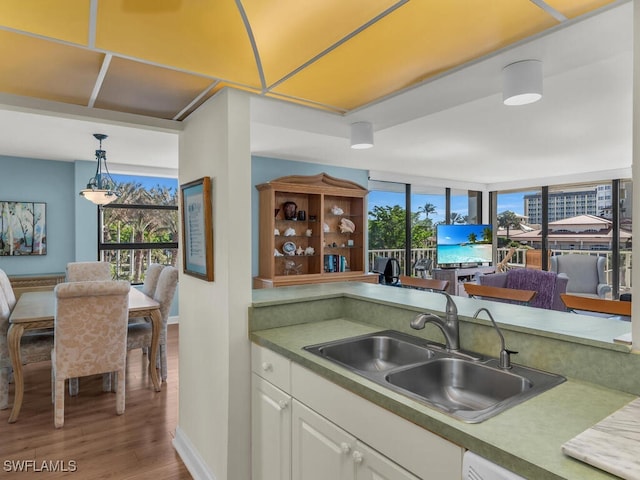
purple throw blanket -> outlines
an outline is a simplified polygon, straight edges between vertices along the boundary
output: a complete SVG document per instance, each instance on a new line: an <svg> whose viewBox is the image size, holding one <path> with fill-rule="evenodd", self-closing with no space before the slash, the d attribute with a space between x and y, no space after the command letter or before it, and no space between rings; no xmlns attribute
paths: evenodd
<svg viewBox="0 0 640 480"><path fill-rule="evenodd" d="M533 307L551 309L553 305L554 299L557 273L553 272L529 269L516 269L508 272L506 283L507 288L526 290L533 290L538 292L529 305Z"/></svg>

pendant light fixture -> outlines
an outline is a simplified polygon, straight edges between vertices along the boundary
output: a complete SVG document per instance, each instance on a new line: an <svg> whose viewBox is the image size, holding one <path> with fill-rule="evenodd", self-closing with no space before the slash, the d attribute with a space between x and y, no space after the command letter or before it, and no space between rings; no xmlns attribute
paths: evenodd
<svg viewBox="0 0 640 480"><path fill-rule="evenodd" d="M95 151L97 166L95 176L89 180L86 189L81 190L79 194L85 198L98 205L104 205L113 201L122 194L116 190L116 184L110 176L106 163L106 151L102 149L102 140L106 139L108 135L102 134L95 134L93 135L99 142L99 148Z"/></svg>

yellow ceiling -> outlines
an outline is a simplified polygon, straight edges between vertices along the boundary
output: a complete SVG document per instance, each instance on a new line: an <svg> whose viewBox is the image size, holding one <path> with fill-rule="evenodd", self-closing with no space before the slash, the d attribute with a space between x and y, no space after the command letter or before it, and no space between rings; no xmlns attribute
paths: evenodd
<svg viewBox="0 0 640 480"><path fill-rule="evenodd" d="M3 0L0 12L0 92L155 117L181 120L221 87L230 86L340 113L348 112L505 47L614 2L614 0L327 0L306 3L298 0L42 0Z"/></svg>

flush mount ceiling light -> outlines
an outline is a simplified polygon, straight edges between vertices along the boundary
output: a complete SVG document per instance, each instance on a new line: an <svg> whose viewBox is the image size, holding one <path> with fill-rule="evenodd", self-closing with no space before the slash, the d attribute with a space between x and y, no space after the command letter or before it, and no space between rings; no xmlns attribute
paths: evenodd
<svg viewBox="0 0 640 480"><path fill-rule="evenodd" d="M85 198L98 205L104 205L113 201L122 194L115 189L116 185L109 173L106 163L106 151L102 149L102 140L106 139L108 135L102 134L94 134L94 136L99 142L99 148L95 151L97 166L95 176L89 180L86 189L81 190L79 194Z"/></svg>
<svg viewBox="0 0 640 480"><path fill-rule="evenodd" d="M530 104L541 99L543 90L542 69L542 62L537 60L525 60L510 64L503 68L503 103L510 106Z"/></svg>
<svg viewBox="0 0 640 480"><path fill-rule="evenodd" d="M368 122L358 122L351 124L351 149L365 149L373 147L373 127L372 123Z"/></svg>

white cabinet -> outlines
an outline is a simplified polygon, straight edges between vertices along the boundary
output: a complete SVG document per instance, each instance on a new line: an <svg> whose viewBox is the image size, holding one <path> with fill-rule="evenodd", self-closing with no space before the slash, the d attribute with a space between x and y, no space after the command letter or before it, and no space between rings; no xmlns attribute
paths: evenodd
<svg viewBox="0 0 640 480"><path fill-rule="evenodd" d="M252 456L253 480L291 480L291 397L256 374L252 374Z"/></svg>
<svg viewBox="0 0 640 480"><path fill-rule="evenodd" d="M354 480L354 463L351 457L352 447L357 440L346 432L317 414L300 403L294 400L293 404L292 461L293 478L297 480Z"/></svg>
<svg viewBox="0 0 640 480"><path fill-rule="evenodd" d="M419 480L418 478L396 464L361 442L357 442L356 449L353 454L357 467L356 472L356 480Z"/></svg>
<svg viewBox="0 0 640 480"><path fill-rule="evenodd" d="M301 480L324 480L328 479L343 480L419 480L416 477L358 440L353 436L299 402L293 399L292 420L293 428L292 441L292 466L293 478Z"/></svg>
<svg viewBox="0 0 640 480"><path fill-rule="evenodd" d="M252 480L415 480L419 479L459 480L462 472L462 448L346 390L272 351L252 344Z"/></svg>

